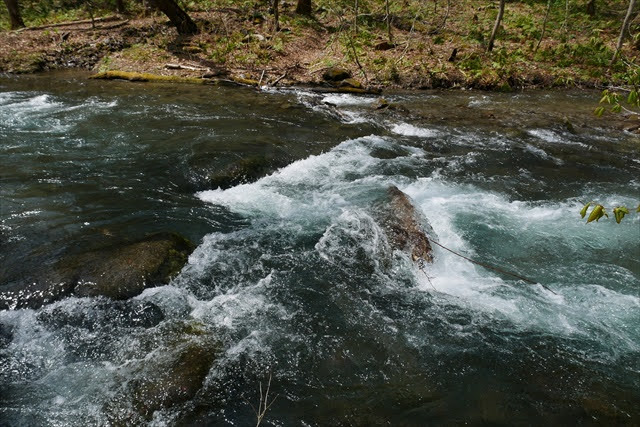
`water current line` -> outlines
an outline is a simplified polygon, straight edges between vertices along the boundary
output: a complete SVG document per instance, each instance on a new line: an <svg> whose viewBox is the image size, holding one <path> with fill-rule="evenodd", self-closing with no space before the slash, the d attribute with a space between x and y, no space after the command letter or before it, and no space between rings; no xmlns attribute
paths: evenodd
<svg viewBox="0 0 640 427"><path fill-rule="evenodd" d="M533 280L509 271L474 260L463 255L451 249L446 247L440 243L434 240L428 239L433 243L457 256L462 258L470 262L495 271L520 279L531 284L538 284L555 295L558 294L545 285Z"/></svg>

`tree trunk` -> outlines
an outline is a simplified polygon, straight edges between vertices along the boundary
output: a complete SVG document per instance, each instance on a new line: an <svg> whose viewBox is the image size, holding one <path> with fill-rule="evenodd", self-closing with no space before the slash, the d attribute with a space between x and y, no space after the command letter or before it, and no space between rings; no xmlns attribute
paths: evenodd
<svg viewBox="0 0 640 427"><path fill-rule="evenodd" d="M151 4L165 14L176 28L179 34L184 35L192 35L198 32L197 26L185 11L179 7L174 0L150 0Z"/></svg>
<svg viewBox="0 0 640 427"><path fill-rule="evenodd" d="M589 0L587 4L586 5L586 13L591 17L595 17L596 13L596 4L595 0Z"/></svg>
<svg viewBox="0 0 640 427"><path fill-rule="evenodd" d="M546 11L543 23L542 28L541 34L537 44L534 50L536 53L539 48L544 37L546 31L546 27L551 7L551 0L548 0L547 8Z"/></svg>
<svg viewBox="0 0 640 427"><path fill-rule="evenodd" d="M385 10L386 16L385 18L387 27L388 39L390 44L392 45L393 43L393 38L391 26L391 18L389 4L389 0L385 0Z"/></svg>
<svg viewBox="0 0 640 427"><path fill-rule="evenodd" d="M124 0L116 0L116 11L121 14L126 14L127 10L125 5Z"/></svg>
<svg viewBox="0 0 640 427"><path fill-rule="evenodd" d="M18 4L18 0L3 0L8 10L9 15L10 19L10 28L13 30L25 27L25 25L20 14L19 6Z"/></svg>
<svg viewBox="0 0 640 427"><path fill-rule="evenodd" d="M498 13L488 44L487 51L492 51L496 35L501 23L504 13L505 4L505 0L500 0Z"/></svg>
<svg viewBox="0 0 640 427"><path fill-rule="evenodd" d="M311 0L298 0L296 9L295 13L307 16L311 16L312 12L311 4Z"/></svg>
<svg viewBox="0 0 640 427"><path fill-rule="evenodd" d="M278 32L280 30L279 21L279 0L273 0L273 4L274 22L274 32Z"/></svg>
<svg viewBox="0 0 640 427"><path fill-rule="evenodd" d="M636 0L630 0L628 9L626 15L624 19L619 38L617 44L615 52L611 60L611 65L615 61L623 44L626 33L628 29L631 18L632 13L635 6Z"/></svg>

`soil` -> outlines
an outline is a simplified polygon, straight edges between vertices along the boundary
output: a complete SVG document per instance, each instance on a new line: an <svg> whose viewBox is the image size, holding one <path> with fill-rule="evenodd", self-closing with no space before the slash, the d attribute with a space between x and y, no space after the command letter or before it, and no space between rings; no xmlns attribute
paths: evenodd
<svg viewBox="0 0 640 427"><path fill-rule="evenodd" d="M28 73L65 68L78 68L99 71L113 70L149 73L168 76L221 78L249 84L294 85L315 85L323 83L322 74L329 67L338 66L347 70L367 88L412 88L467 87L504 90L532 87L570 86L603 87L608 84L619 83L619 75L608 69L597 70L577 63L565 68L555 63L534 60L531 51L525 59L513 61L503 67L496 65L496 59L485 52L481 43L474 43L453 29L468 26L467 20L477 22L477 13L473 18L462 15L448 19L448 30L421 28L398 19L393 28L393 43L389 43L384 32L370 32L368 40L353 39L348 24L341 18L299 18L287 10L283 11L280 30L274 33L271 16L255 15L236 8L224 8L189 13L200 28L200 33L190 37L179 36L164 16L138 17L109 16L98 22L77 22L52 26L0 32L0 72ZM496 41L503 53L522 50L526 40L513 35ZM629 43L624 53L627 58L637 58L637 47ZM541 44L541 49L551 49L559 42L549 37ZM477 59L482 65L477 69L470 69L468 64ZM615 42L614 34L608 34L609 45ZM588 34L575 36L588 39Z"/></svg>

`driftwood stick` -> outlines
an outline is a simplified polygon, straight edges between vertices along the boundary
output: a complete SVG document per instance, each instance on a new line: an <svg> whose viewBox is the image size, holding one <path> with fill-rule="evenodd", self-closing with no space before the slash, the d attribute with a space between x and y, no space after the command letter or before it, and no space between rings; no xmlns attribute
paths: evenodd
<svg viewBox="0 0 640 427"><path fill-rule="evenodd" d="M281 80L287 76L287 75L286 71L282 76L278 77L271 85L272 86L276 86Z"/></svg>
<svg viewBox="0 0 640 427"><path fill-rule="evenodd" d="M168 63L164 65L166 69L177 70L182 70L201 71L209 71L209 69L190 66L180 64Z"/></svg>

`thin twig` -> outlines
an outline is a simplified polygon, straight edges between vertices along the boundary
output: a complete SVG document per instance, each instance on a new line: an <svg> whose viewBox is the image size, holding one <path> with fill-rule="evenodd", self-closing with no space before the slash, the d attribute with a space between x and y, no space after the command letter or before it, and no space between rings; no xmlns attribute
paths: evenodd
<svg viewBox="0 0 640 427"><path fill-rule="evenodd" d="M491 265L474 260L463 255L451 249L446 247L438 242L434 240L430 240L431 242L444 249L452 253L457 256L462 258L470 262L481 266L519 279L532 284L538 284L547 290L557 295L553 290L543 284L512 272L507 271Z"/></svg>

